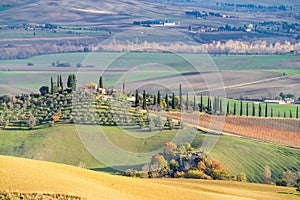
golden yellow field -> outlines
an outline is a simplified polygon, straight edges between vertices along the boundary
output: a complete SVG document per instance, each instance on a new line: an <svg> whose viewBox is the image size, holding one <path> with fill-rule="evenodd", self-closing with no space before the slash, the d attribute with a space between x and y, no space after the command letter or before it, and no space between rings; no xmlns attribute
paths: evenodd
<svg viewBox="0 0 300 200"><path fill-rule="evenodd" d="M237 182L223 181L191 180L193 179L149 179L131 178L119 176L115 176L103 173L88 170L66 165L6 156L0 156L0 191L6 190L26 192L39 192L71 194L89 199L173 199L208 199L212 200L217 199L262 199L266 200L299 199L294 188L289 188Z"/></svg>

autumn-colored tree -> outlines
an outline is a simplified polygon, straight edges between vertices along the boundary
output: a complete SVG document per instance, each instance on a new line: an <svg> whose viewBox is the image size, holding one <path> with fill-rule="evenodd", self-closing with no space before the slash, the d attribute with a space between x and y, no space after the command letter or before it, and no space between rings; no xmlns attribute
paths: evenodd
<svg viewBox="0 0 300 200"><path fill-rule="evenodd" d="M271 182L271 176L272 174L271 169L269 165L266 165L264 169L263 176L263 182L266 184L270 184Z"/></svg>
<svg viewBox="0 0 300 200"><path fill-rule="evenodd" d="M166 142L163 148L163 152L162 154L167 161L168 161L172 160L175 156L177 152L177 145L175 143L171 142L167 142L167 144Z"/></svg>

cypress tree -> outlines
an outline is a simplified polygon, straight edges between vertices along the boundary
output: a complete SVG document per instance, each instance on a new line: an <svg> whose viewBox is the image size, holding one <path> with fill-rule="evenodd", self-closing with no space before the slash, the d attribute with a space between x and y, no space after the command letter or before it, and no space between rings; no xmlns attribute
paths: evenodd
<svg viewBox="0 0 300 200"><path fill-rule="evenodd" d="M154 95L153 100L153 105L156 105L157 104L157 100L156 95Z"/></svg>
<svg viewBox="0 0 300 200"><path fill-rule="evenodd" d="M142 108L145 109L146 109L146 93L144 89L143 93L143 97Z"/></svg>
<svg viewBox="0 0 300 200"><path fill-rule="evenodd" d="M246 116L249 116L249 102L247 102L246 105Z"/></svg>
<svg viewBox="0 0 300 200"><path fill-rule="evenodd" d="M255 114L255 105L256 104L252 103L252 115L254 118Z"/></svg>
<svg viewBox="0 0 300 200"><path fill-rule="evenodd" d="M123 86L122 89L124 95L125 93L126 88L125 85L125 81L123 81Z"/></svg>
<svg viewBox="0 0 300 200"><path fill-rule="evenodd" d="M262 117L262 110L260 102L259 105L259 114L258 112L259 117Z"/></svg>
<svg viewBox="0 0 300 200"><path fill-rule="evenodd" d="M60 87L62 91L63 89L63 82L61 74L60 76Z"/></svg>
<svg viewBox="0 0 300 200"><path fill-rule="evenodd" d="M266 102L265 107L265 117L268 117L268 104Z"/></svg>
<svg viewBox="0 0 300 200"><path fill-rule="evenodd" d="M51 76L50 89L51 94L54 94L54 82L52 77Z"/></svg>
<svg viewBox="0 0 300 200"><path fill-rule="evenodd" d="M296 119L300 118L299 117L299 107L297 107L296 110Z"/></svg>
<svg viewBox="0 0 300 200"><path fill-rule="evenodd" d="M293 118L292 110L290 110L290 118Z"/></svg>
<svg viewBox="0 0 300 200"><path fill-rule="evenodd" d="M196 96L194 94L194 102L193 107L193 111L196 111Z"/></svg>
<svg viewBox="0 0 300 200"><path fill-rule="evenodd" d="M139 105L139 99L138 90L136 90L135 97L135 106L138 107Z"/></svg>
<svg viewBox="0 0 300 200"><path fill-rule="evenodd" d="M210 103L211 105L210 96L208 96L207 106L207 110L210 111L212 110L210 109L211 107Z"/></svg>
<svg viewBox="0 0 300 200"><path fill-rule="evenodd" d="M179 100L180 102L179 103L181 111L182 109L182 87L180 83L179 88Z"/></svg>
<svg viewBox="0 0 300 200"><path fill-rule="evenodd" d="M189 110L189 97L187 92L186 99L186 110Z"/></svg>
<svg viewBox="0 0 300 200"><path fill-rule="evenodd" d="M200 104L200 112L203 112L203 95L201 93Z"/></svg>
<svg viewBox="0 0 300 200"><path fill-rule="evenodd" d="M243 114L243 104L241 100L240 102L240 116L244 115Z"/></svg>
<svg viewBox="0 0 300 200"><path fill-rule="evenodd" d="M233 115L236 115L236 103L235 101L234 106Z"/></svg>
<svg viewBox="0 0 300 200"><path fill-rule="evenodd" d="M172 97L172 109L175 109L175 94L173 92Z"/></svg>
<svg viewBox="0 0 300 200"><path fill-rule="evenodd" d="M103 82L103 78L104 77L100 76L99 81L99 88L104 88Z"/></svg>
<svg viewBox="0 0 300 200"><path fill-rule="evenodd" d="M284 111L284 118L286 118L286 111Z"/></svg>
<svg viewBox="0 0 300 200"><path fill-rule="evenodd" d="M169 103L168 94L166 94L165 99L166 105L168 109L169 107Z"/></svg>
<svg viewBox="0 0 300 200"><path fill-rule="evenodd" d="M278 113L278 118L282 117L281 116L281 113L279 111Z"/></svg>
<svg viewBox="0 0 300 200"><path fill-rule="evenodd" d="M273 107L271 107L271 118L273 118Z"/></svg>
<svg viewBox="0 0 300 200"><path fill-rule="evenodd" d="M230 104L228 100L227 104L226 113L229 114L230 114Z"/></svg>
<svg viewBox="0 0 300 200"><path fill-rule="evenodd" d="M157 98L157 103L160 107L161 103L161 98L160 91L158 91Z"/></svg>

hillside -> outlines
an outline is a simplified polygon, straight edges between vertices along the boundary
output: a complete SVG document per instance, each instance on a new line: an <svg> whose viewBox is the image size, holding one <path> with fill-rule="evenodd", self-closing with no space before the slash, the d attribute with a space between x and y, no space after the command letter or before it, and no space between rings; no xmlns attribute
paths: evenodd
<svg viewBox="0 0 300 200"><path fill-rule="evenodd" d="M15 156L60 163L78 166L80 162L84 163L86 167L101 171L107 171L111 173L112 169L106 168L88 152L80 140L76 127L69 125L65 125L45 129L29 131L10 131L0 130L0 155ZM209 155L213 158L220 160L225 167L233 176L241 172L245 172L250 182L262 182L262 175L265 165L271 165L273 181L276 181L281 174L288 169L293 170L298 169L300 165L300 153L299 149L290 148L278 145L270 144L253 140L229 136L221 136L213 149ZM167 142L171 141L177 133L177 131L171 131L163 132L147 138L147 135L139 138L133 136L148 133L132 132L128 135L128 130L123 132L117 127L101 127L106 136L117 146L127 151L136 153L145 152L151 152L161 148ZM96 137L95 133L99 132L99 126L85 126L80 129L80 136L85 135L91 142L96 141ZM205 137L204 134L198 133L195 138L193 144L195 148L199 149ZM107 152L107 149L102 148L100 143L96 142L97 148L95 155L101 158L102 152ZM123 163L122 158L114 158L119 159L119 163ZM138 162L149 162L150 159ZM124 166L122 167L135 168L131 166ZM190 130L186 130L187 135Z"/></svg>
<svg viewBox="0 0 300 200"><path fill-rule="evenodd" d="M41 192L71 194L90 199L187 199L231 199L249 199L280 200L287 199L291 200L300 198L296 195L295 188L287 188L263 185L244 183L220 181L211 181L178 179L143 179L114 176L99 172L95 172L65 165L58 164L4 156L0 156L0 171L1 177L0 186L0 190L16 190L24 192Z"/></svg>

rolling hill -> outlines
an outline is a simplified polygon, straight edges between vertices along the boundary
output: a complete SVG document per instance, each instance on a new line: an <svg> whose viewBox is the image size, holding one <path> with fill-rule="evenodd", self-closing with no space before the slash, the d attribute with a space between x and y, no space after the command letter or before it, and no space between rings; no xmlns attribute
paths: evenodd
<svg viewBox="0 0 300 200"><path fill-rule="evenodd" d="M173 199L231 199L249 200L250 199L279 200L287 199L291 200L300 198L296 195L295 188L287 188L264 185L245 183L221 181L211 181L184 179L147 179L131 178L109 175L104 173L92 171L65 165L5 156L0 156L0 173L1 177L0 186L0 191L8 190L13 191L28 192L70 194L82 197L88 199Z"/></svg>
<svg viewBox="0 0 300 200"><path fill-rule="evenodd" d="M80 162L85 164L87 168L94 169L98 171L114 172L114 170L105 166L92 156L82 143L75 127L70 125L59 125L51 128L29 131L12 131L0 130L0 155L14 156L60 163L71 165L78 166ZM266 143L250 139L241 138L230 136L221 136L209 155L213 158L219 160L232 175L236 175L241 172L245 172L249 182L262 182L262 175L265 165L270 165L274 183L282 173L287 170L295 170L299 169L300 163L300 149L292 148ZM148 138L138 138L133 136L148 133L132 132L128 135L128 131L123 132L118 127L101 127L112 143L125 150L133 153L150 152L160 149L165 143L171 141L177 133L177 131L168 131L156 134ZM84 135L91 141L96 141L99 130L99 126L85 126L80 128L80 136ZM199 132L192 143L195 148L200 149L206 135ZM103 156L101 153L109 151L100 143L95 143L97 146L96 152L93 150L94 156ZM123 163L123 158L117 155L110 153L109 155L115 155L114 158L119 159L119 163ZM126 163L119 167L130 168L135 168L138 166L128 166ZM143 164L150 161L148 159L135 164ZM190 134L189 130L185 130L185 134Z"/></svg>

